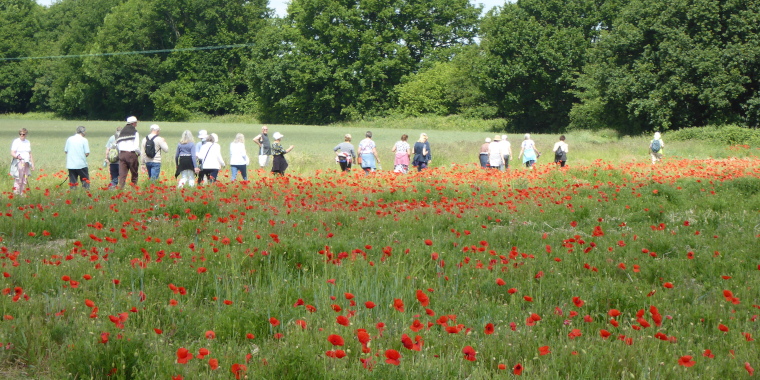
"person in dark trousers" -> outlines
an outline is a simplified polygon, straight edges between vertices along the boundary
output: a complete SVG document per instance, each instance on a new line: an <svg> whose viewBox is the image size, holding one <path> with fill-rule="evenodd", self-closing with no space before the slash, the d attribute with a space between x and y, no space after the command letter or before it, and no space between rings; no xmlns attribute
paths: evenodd
<svg viewBox="0 0 760 380"><path fill-rule="evenodd" d="M90 185L87 157L89 156L90 152L88 141L84 136L86 130L84 126L80 126L76 128L76 134L67 139L64 149L69 178L69 185L72 190L78 186L80 180L84 189L89 189Z"/></svg>
<svg viewBox="0 0 760 380"><path fill-rule="evenodd" d="M127 120L125 127L120 131L119 136L116 140L117 148L119 151L119 177L118 188L123 189L126 183L127 175L131 173L131 183L136 186L138 181L138 176L139 162L138 157L140 153L139 148L140 141L139 134L136 129L138 121L136 117L130 116Z"/></svg>

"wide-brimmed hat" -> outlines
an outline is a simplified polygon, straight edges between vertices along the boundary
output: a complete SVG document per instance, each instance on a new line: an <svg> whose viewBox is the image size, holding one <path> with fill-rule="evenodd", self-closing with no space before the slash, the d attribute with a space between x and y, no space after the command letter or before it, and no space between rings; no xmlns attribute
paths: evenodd
<svg viewBox="0 0 760 380"><path fill-rule="evenodd" d="M490 143L491 141L491 139L490 138L486 138L485 141L486 143Z"/></svg>
<svg viewBox="0 0 760 380"><path fill-rule="evenodd" d="M208 135L207 131L205 130L200 130L198 134L198 138L201 139L205 139Z"/></svg>
<svg viewBox="0 0 760 380"><path fill-rule="evenodd" d="M135 116L131 116L126 119L127 124L133 124L138 122L138 120Z"/></svg>
<svg viewBox="0 0 760 380"><path fill-rule="evenodd" d="M501 137L500 135L496 135L493 140L494 141L501 141Z"/></svg>

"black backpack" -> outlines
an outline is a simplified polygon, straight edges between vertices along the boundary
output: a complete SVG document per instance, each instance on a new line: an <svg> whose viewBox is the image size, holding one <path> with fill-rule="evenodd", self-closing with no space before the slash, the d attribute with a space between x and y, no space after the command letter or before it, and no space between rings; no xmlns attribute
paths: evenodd
<svg viewBox="0 0 760 380"><path fill-rule="evenodd" d="M147 157L152 158L156 157L156 149L154 141L155 137L154 135L153 139L146 137L145 154L146 152Z"/></svg>
<svg viewBox="0 0 760 380"><path fill-rule="evenodd" d="M562 160L564 152L563 151L561 146L559 146L555 152L555 159L560 160Z"/></svg>

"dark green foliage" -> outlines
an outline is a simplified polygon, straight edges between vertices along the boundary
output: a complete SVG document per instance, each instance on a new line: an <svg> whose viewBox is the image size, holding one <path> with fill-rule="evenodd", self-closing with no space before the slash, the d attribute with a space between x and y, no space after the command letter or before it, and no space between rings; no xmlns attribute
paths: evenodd
<svg viewBox="0 0 760 380"><path fill-rule="evenodd" d="M446 48L469 42L474 36L478 10L465 0L447 1L411 1L397 0L384 3L365 0L342 1L296 0L290 4L287 18L273 24L256 50L250 67L251 85L259 98L260 118L266 122L322 124L347 119L358 119L367 114L376 113L390 107L390 94L402 77L418 70L423 60L443 54Z"/></svg>
<svg viewBox="0 0 760 380"><path fill-rule="evenodd" d="M685 127L737 122L755 126L758 122L758 69L760 62L760 45L758 41L758 27L760 19L760 9L754 2L704 0L686 0L671 2L641 0L628 3L615 21L615 28L602 34L590 53L589 60L578 79L576 95L582 100L571 112L572 127L595 128L611 127L625 133L637 133L654 129L677 129Z"/></svg>

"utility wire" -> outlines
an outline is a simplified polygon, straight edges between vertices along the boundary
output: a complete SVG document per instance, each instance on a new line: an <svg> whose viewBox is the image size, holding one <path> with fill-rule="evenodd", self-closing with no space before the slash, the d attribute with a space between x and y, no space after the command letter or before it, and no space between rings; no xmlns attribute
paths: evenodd
<svg viewBox="0 0 760 380"><path fill-rule="evenodd" d="M27 60L50 59L80 58L89 57L108 56L131 55L147 54L166 53L192 51L213 50L228 49L233 48L250 47L255 45L251 43L246 44L240 44L222 45L198 47L194 47L170 49L149 50L139 51L118 52L85 54L73 55L44 56L30 57L0 58L0 61L16 61Z"/></svg>

